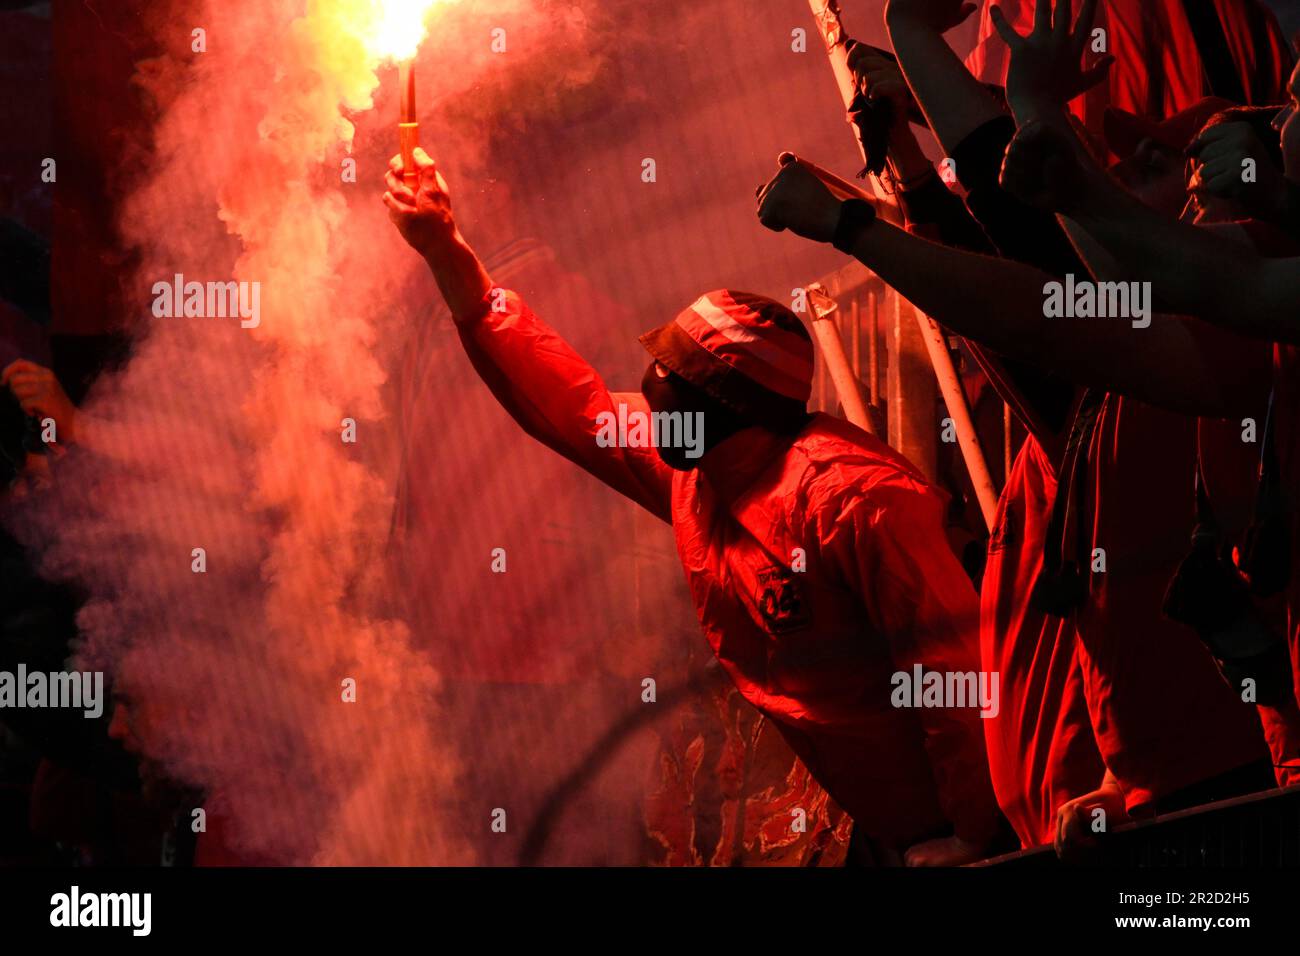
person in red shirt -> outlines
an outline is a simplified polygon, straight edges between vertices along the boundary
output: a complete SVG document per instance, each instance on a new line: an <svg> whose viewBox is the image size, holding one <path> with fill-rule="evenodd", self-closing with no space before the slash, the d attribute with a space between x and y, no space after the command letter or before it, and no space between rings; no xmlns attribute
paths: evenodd
<svg viewBox="0 0 1300 956"><path fill-rule="evenodd" d="M1273 390L1266 417L1273 435L1273 463L1265 457L1261 469L1273 489L1272 514L1257 529L1262 561L1243 555L1252 590L1271 593L1280 587L1288 606L1293 692L1300 690L1300 644L1296 632L1300 591L1295 554L1300 528L1300 502L1295 479L1296 413L1296 371L1294 356L1300 337L1295 305L1300 298L1300 260L1291 248L1266 248L1257 241L1245 243L1163 219L1130 200L1080 155L1066 137L1043 123L1021 129L1008 152L1004 179L1021 191L1035 193L1038 204L1069 216L1111 255L1142 262L1144 273L1167 301L1168 307L1273 347ZM1280 135L1285 178L1300 183L1300 70L1298 66L1289 82L1289 101L1273 122ZM1288 756L1277 767L1284 782L1296 779L1295 740L1282 740ZM1216 160L1203 150L1197 155L1203 166ZM1256 581L1262 576L1268 583L1260 589ZM1201 186L1213 190L1213 179Z"/></svg>
<svg viewBox="0 0 1300 956"><path fill-rule="evenodd" d="M1155 507L1130 492L1150 485L1106 481L1105 518L1141 507L1146 523L1138 542L1163 541L1167 552L1134 577L1130 565L1116 574L1095 576L1094 611L1081 617L1047 615L1029 598L1040 573L1067 435L1043 421L1014 375L992 376L1031 434L1004 489L983 586L985 667L1002 672L1007 710L986 726L992 775L1000 804L1025 844L1058 838L1078 824L1093 797L1101 794L1114 815L1174 798L1185 786L1232 772L1263 754L1250 708L1236 705L1217 679L1211 662L1180 627L1162 618L1159 603L1165 581L1183 555L1191 510L1189 494L1167 495ZM997 187L997 166L1015 123L970 75L945 43L941 35L962 12L958 3L891 0L886 18L894 48L914 94L967 192L967 204L987 234L962 243L971 231L952 227L942 241L977 249L990 240L1000 254L1059 274L1087 272L1074 254L1060 255L1065 239L1053 218L1020 208ZM1109 443L1092 443L1077 460L1084 471L1065 470L1065 494L1134 467L1135 453L1159 448L1174 487L1187 492L1196 445L1186 420L1131 401L1123 405L1123 430ZM1148 124L1149 141L1170 154L1167 182L1174 213L1183 205L1182 149L1209 115L1229 102L1205 99L1161 124ZM1148 671L1147 652L1204 692L1187 695L1177 708L1160 704L1143 711L1141 686L1098 676ZM1077 349L1060 341L1040 350L1081 359L1065 373L1085 384L1106 381L1097 371L1116 363L1095 348L1098 338L1089 330ZM1087 673L1089 705L1105 751L1121 766L1131 795L1126 798L1114 773L1105 776L1088 725L1077 716ZM1148 201L1159 201L1162 182L1146 182L1149 164L1132 160L1124 171ZM890 264L912 263L905 294L931 271L924 246ZM1156 635L1139 653L1136 645L1110 650L1123 624ZM1103 77L1105 64L1067 78L1064 101ZM1107 529L1096 544L1112 548L1134 536L1132 521ZM912 230L911 199L922 173L903 171L901 197ZM1105 405L1104 429L1118 430L1121 405L1118 396ZM1040 92L1049 85L1041 80L1013 84L1008 91L1014 109L1025 86ZM873 63L867 79L894 90L884 63ZM1088 626L1081 650L1088 668L1082 671L1074 651L1076 622ZM1030 338L1015 333L1021 358L1040 365ZM932 209L961 203L941 186L933 189ZM974 351L1005 371L1008 361L977 346ZM1203 741L1197 753L1189 755L1178 741L1190 737ZM1091 503L1065 502L1081 522ZM987 267L979 287L996 288ZM1146 369L1136 369L1131 382L1152 378ZM987 331L971 321L977 340ZM1177 443L1150 440L1152 433ZM896 103L896 115L912 112Z"/></svg>
<svg viewBox="0 0 1300 956"><path fill-rule="evenodd" d="M1000 807L1024 848L1052 843L1058 836L1058 810L1070 801L1096 790L1105 770L1089 722L1073 621L1047 615L1028 600L1040 568L1057 484L1057 467L1077 389L1070 383L1008 360L968 338L964 344L999 396L1012 408L1027 434L1000 495L981 583L981 653L984 670L1000 674L1002 710L984 723L991 779ZM849 62L868 97L887 97L894 107L888 158L909 232L947 245L1030 263L1052 272L1084 271L1054 218L1022 204L999 187L997 177L1003 151L1014 132L1014 123L971 75L943 39L950 9L894 0L889 23L897 65L867 48L855 48ZM928 118L966 193L965 203L941 181L910 130L912 97L902 71L915 81L911 93Z"/></svg>
<svg viewBox="0 0 1300 956"><path fill-rule="evenodd" d="M763 225L834 245L858 258L922 309L957 333L972 336L1007 358L1038 366L1090 387L1090 399L1076 415L1059 473L1071 492L1057 492L1048 568L1038 581L1057 585L1060 571L1074 568L1069 605L1052 613L1077 620L1086 696L1107 776L1086 800L1106 806L1110 816L1158 811L1267 787L1271 777L1255 711L1220 679L1210 656L1182 626L1162 618L1161 596L1186 547L1196 446L1195 416L1228 417L1254 413L1260 375L1252 373L1257 349L1240 337L1159 314L1132 315L1134 322L1060 316L1044 306L1053 276L1022 264L950 250L909 236L883 222L872 222L840 241L850 204L841 203L803 166L785 166L760 193L758 216ZM1041 4L1039 25L1029 42L1011 33L1022 55L1013 64L1007 99L1018 118L1025 107L1059 111L1066 130L1062 105L1079 87L1078 70L1068 65L1084 51L1090 5L1085 5L1077 30L1069 31L1068 4L1058 4L1055 29L1048 4ZM1152 693L1152 680L1165 680L1183 690L1177 694ZM1151 487L1178 491L1152 498ZM1145 399L1167 411L1140 404Z"/></svg>
<svg viewBox="0 0 1300 956"><path fill-rule="evenodd" d="M480 742L464 785L485 793L512 787L516 803L540 802L556 781L517 773L521 746L568 763L581 759L559 748L588 746L577 733L562 744L534 715L544 707L592 729L615 718L609 710L645 710L639 699L625 700L627 682L654 673L661 706L674 708L671 717L653 720L654 733L626 737L649 774L641 799L644 840L621 829L589 833L587 845L566 829L535 861L625 857L655 865L844 865L853 824L794 755L775 727L745 702L700 639L672 548L641 546L663 534L661 524L572 470L569 462L542 446L512 447L509 469L486 475L482 465L493 449L517 445L517 427L466 362L437 292L416 269L404 305L425 320L411 329L398 380L401 456L390 555L407 601L404 615L421 652L475 706L450 708L444 732L453 739L476 734L485 708L496 714L498 732ZM631 305L562 263L555 251L518 224L508 184L499 180L474 195L473 227L479 256L500 286L529 291L530 306L540 314L566 315L565 336L597 367L604 367L628 346L607 331L633 321ZM509 552L510 588L484 604L482 568L477 562L446 562L445 555L477 548L487 538ZM609 810L610 790L592 785L568 813ZM625 588L610 587L610 570L633 562L640 601L629 601ZM512 858L512 847L491 839L479 844L489 863ZM449 514L445 502L474 496L490 504ZM610 634L637 634L635 650L610 645ZM791 806L805 809L804 828L791 830ZM538 509L546 511L547 534L535 534ZM428 587L428 568L439 567L439 587ZM450 447L477 448L475 455L447 455ZM636 798L623 784L614 797Z"/></svg>
<svg viewBox="0 0 1300 956"><path fill-rule="evenodd" d="M428 262L476 371L524 430L673 526L678 551L702 626L713 652L745 698L776 725L830 796L850 814L875 859L921 865L961 864L990 851L1002 826L988 778L978 701L948 695L931 707L908 682L925 673L972 679L991 691L994 676L979 674L976 596L943 532L944 498L901 456L848 422L805 412L812 379L812 340L792 310L758 296L718 289L701 297L672 322L641 337L652 358L639 396L610 393L596 372L513 292L496 287L455 225L446 184L428 155L417 150L418 190L404 187L400 157L390 167L384 201L401 235ZM667 441L663 423L674 421L680 429ZM691 422L707 426L690 435Z"/></svg>

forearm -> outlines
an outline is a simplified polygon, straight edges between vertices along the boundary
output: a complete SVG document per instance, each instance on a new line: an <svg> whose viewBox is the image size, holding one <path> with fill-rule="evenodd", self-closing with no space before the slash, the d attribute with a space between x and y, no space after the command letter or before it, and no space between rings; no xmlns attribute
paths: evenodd
<svg viewBox="0 0 1300 956"><path fill-rule="evenodd" d="M481 261L457 229L453 234L446 237L424 258L454 319L458 323L476 318L483 310L485 301L493 287L492 281Z"/></svg>
<svg viewBox="0 0 1300 956"><path fill-rule="evenodd" d="M888 158L889 171L900 188L906 188L913 183L924 179L933 172L933 165L925 154L911 129L909 124L905 122L899 124L891 131L889 139Z"/></svg>
<svg viewBox="0 0 1300 956"><path fill-rule="evenodd" d="M890 8L886 15L886 23L894 50L913 95L940 144L948 154L973 131L1003 113L999 104L972 75L941 35L928 26Z"/></svg>
<svg viewBox="0 0 1300 956"><path fill-rule="evenodd" d="M1103 281L1131 280L1137 278L1131 274L1131 270L1124 270L1117 259L1089 233L1072 220L1059 216L1060 225L1079 257L1081 263L1096 280Z"/></svg>
<svg viewBox="0 0 1300 956"><path fill-rule="evenodd" d="M1210 322L1255 337L1300 341L1300 324L1295 303L1300 302L1300 259L1263 259L1252 250L1213 233L1161 215L1123 193L1116 185L1103 185L1091 191L1085 201L1067 215L1118 260L1130 264L1130 272L1151 283L1155 299L1163 309L1201 317Z"/></svg>
<svg viewBox="0 0 1300 956"><path fill-rule="evenodd" d="M886 223L876 222L862 233L852 253L924 313L955 334L962 335L1005 356L1051 371L1076 384L1114 391L1181 413L1219 416L1239 407L1246 396L1222 386L1209 369L1205 352L1181 318L1149 314L1149 325L1137 328L1129 319L1048 317L1044 306L1048 284L1058 280L1041 270L1020 263L956 250L915 237ZM1236 338L1227 333L1203 329L1201 339Z"/></svg>
<svg viewBox="0 0 1300 956"><path fill-rule="evenodd" d="M669 521L670 473L653 448L619 444L608 439L616 422L625 420L640 396L628 397L611 394L598 372L555 331L531 311L516 293L503 289L490 289L493 301L470 307L456 323L461 343L473 367L499 403L526 433L664 520ZM620 415L620 405L627 405L627 411Z"/></svg>
<svg viewBox="0 0 1300 956"><path fill-rule="evenodd" d="M998 253L1003 257L1032 265L1058 277L1069 273L1082 274L1083 267L1054 215L1029 206L1003 188L1000 179L1003 157L1016 129L1015 120L1004 114L981 126L955 147L952 154L959 180L967 192L966 205Z"/></svg>
<svg viewBox="0 0 1300 956"><path fill-rule="evenodd" d="M1091 237L1112 259L1128 263L1128 271L1151 283L1155 297L1164 307L1207 316L1222 308L1225 288L1223 269L1242 277L1249 269L1253 253L1201 229L1188 225L1143 204L1098 169L1091 176L1078 202L1061 217Z"/></svg>
<svg viewBox="0 0 1300 956"><path fill-rule="evenodd" d="M954 333L969 337L1001 352L1018 357L1041 355L1043 285L1051 278L1037 269L1007 260L952 248L915 236L879 220L862 233L852 250L853 256L874 271L881 279L927 314Z"/></svg>
<svg viewBox="0 0 1300 956"><path fill-rule="evenodd" d="M935 174L898 192L899 206L904 214L908 231L916 235L936 241L948 246L975 252L991 253L995 250L987 235L959 197L950 190Z"/></svg>
<svg viewBox="0 0 1300 956"><path fill-rule="evenodd" d="M1078 138L1066 104L1054 98L1044 90L1024 90L1015 97L1008 96L1007 107L1019 128L1037 122L1062 130L1077 142Z"/></svg>
<svg viewBox="0 0 1300 956"><path fill-rule="evenodd" d="M1034 364L1009 359L969 338L964 339L974 359L999 395L1013 410L1028 430L1046 442L1064 427L1075 389L1072 384ZM968 251L991 254L996 251L987 234L961 199L936 178L913 190L900 193L900 207L905 211L908 232L946 245ZM1059 234L1060 229L1051 217L1052 229Z"/></svg>

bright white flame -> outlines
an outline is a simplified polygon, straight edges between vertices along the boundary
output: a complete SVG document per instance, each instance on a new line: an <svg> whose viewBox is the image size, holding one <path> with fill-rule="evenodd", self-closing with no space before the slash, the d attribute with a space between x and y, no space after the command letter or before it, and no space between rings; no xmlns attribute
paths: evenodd
<svg viewBox="0 0 1300 956"><path fill-rule="evenodd" d="M444 0L369 0L373 10L370 30L364 39L367 47L376 57L403 60L413 57L427 33L426 21L432 6Z"/></svg>

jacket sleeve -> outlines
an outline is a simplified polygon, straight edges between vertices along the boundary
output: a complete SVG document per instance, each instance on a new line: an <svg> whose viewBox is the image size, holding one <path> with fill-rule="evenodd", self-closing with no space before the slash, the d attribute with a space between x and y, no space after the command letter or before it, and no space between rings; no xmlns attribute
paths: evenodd
<svg viewBox="0 0 1300 956"><path fill-rule="evenodd" d="M836 509L838 516L824 538L823 555L861 599L873 631L887 639L896 670L910 673L916 663L927 671L972 673L979 677L979 604L975 591L950 546L944 530L942 495L902 475L875 482L868 490L858 489ZM958 836L984 847L998 832L1000 817L989 776L980 706L932 707L918 709L941 806ZM989 681L993 705L997 706L997 686Z"/></svg>
<svg viewBox="0 0 1300 956"><path fill-rule="evenodd" d="M470 362L502 406L529 435L576 464L666 522L671 522L671 471L653 447L622 447L597 441L607 421L617 422L620 402L608 390L598 373L566 342L531 311L518 294L507 290L493 290L478 317L457 321L457 329Z"/></svg>

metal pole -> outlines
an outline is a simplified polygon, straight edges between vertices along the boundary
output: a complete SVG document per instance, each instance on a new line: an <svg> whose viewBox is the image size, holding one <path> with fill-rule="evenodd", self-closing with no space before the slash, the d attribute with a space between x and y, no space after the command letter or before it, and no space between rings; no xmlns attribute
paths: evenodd
<svg viewBox="0 0 1300 956"><path fill-rule="evenodd" d="M874 408L880 408L880 366L879 349L880 327L880 297L875 291L868 293L869 330L868 349L869 379L869 394L871 403Z"/></svg>
<svg viewBox="0 0 1300 956"><path fill-rule="evenodd" d="M966 397L942 333L929 318L914 310L934 372L956 429L961 450L972 479L987 526L992 529L997 497L983 452L978 441ZM838 0L808 0L824 44L846 108L851 104L856 92L854 77L848 65L847 38L843 27ZM919 451L932 445L921 436L896 434L891 430L891 438L897 448L907 454L906 446L915 445ZM919 421L914 413L908 419L903 408L891 408L891 419L908 428L915 427ZM900 376L897 396L891 393L891 404L901 399L906 388L902 373L902 356L896 355ZM902 348L910 337L900 325L895 330L896 343ZM927 460L913 461L928 473L933 473L933 463ZM872 188L880 199L888 201L879 186L872 180ZM865 152L859 139L855 136L859 149L865 160ZM898 312L902 311L901 295Z"/></svg>
<svg viewBox="0 0 1300 956"><path fill-rule="evenodd" d="M875 434L874 426L862 397L860 382L853 372L845 353L837 323L838 305L818 284L812 284L807 290L813 318L812 325L814 333L820 346L826 370L832 382L847 419L869 433Z"/></svg>
<svg viewBox="0 0 1300 956"><path fill-rule="evenodd" d="M1003 411L1003 420L1004 434L1003 438L1004 464L1004 486L1010 479L1014 461L1013 448L1013 427L1014 423L1013 414L1010 404L1004 402Z"/></svg>
<svg viewBox="0 0 1300 956"><path fill-rule="evenodd" d="M933 364L937 372L945 366L953 372L950 380L940 373L939 383L954 426L960 449L968 469L987 529L991 531L995 523L998 494L980 446L974 424L961 382L956 373L944 334L938 324L912 305Z"/></svg>
<svg viewBox="0 0 1300 956"><path fill-rule="evenodd" d="M860 315L860 299L856 294L851 301L850 312L851 364L854 376L861 382L862 376L861 352Z"/></svg>

